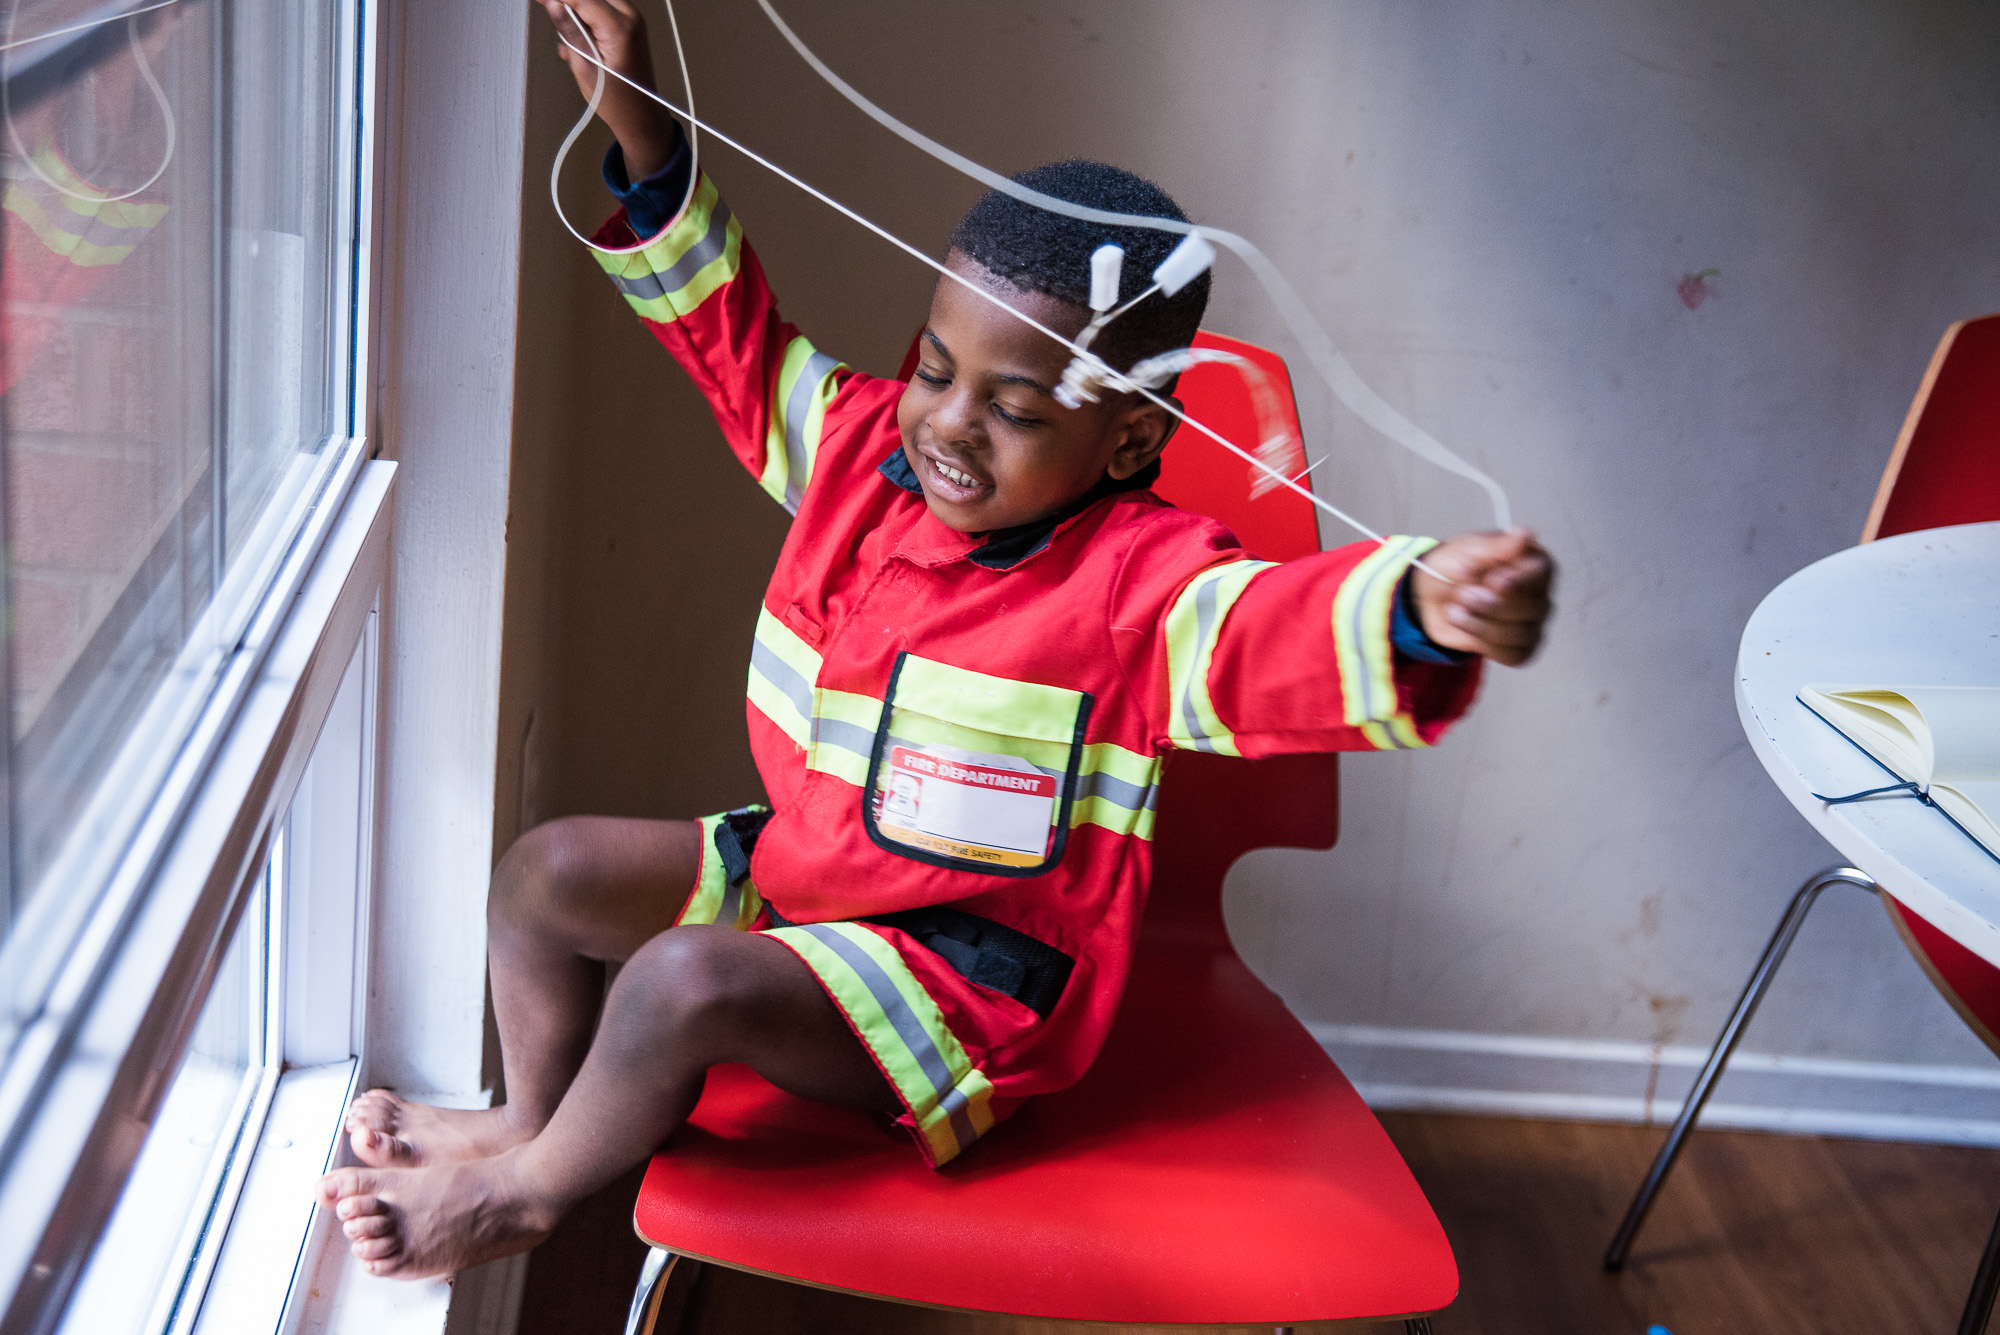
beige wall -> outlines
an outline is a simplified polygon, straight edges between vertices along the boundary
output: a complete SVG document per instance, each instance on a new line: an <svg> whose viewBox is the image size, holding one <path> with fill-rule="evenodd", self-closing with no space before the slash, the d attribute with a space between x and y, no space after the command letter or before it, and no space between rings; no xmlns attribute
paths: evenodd
<svg viewBox="0 0 2000 1335"><path fill-rule="evenodd" d="M1287 270L1375 388L1500 478L1566 564L1554 641L1535 669L1495 675L1480 714L1437 753L1350 761L1339 850L1255 855L1232 878L1232 919L1246 954L1309 1020L1419 1034L1479 1032L1555 1042L1705 1043L1794 884L1832 855L1773 792L1744 745L1729 696L1736 636L1758 598L1791 571L1850 542L1934 339L1951 319L2000 306L2000 192L1988 175L2000 15L1969 0L1738 6L1715 0L1509 0L1463 8L1391 0L837 5L794 0L785 12L843 75L940 139L1004 171L1067 155L1101 156L1157 178L1198 217L1251 234ZM540 748L527 811L694 815L753 797L739 697L755 609L785 521L730 461L696 397L545 208L548 157L579 106L538 19L532 43L501 766L515 765L530 706ZM743 0L684 13L703 114L933 252L977 190L870 125L816 81ZM733 154L704 157L758 246L789 313L823 347L869 371L890 371L929 299L926 271ZM1908 963L1872 905L1825 909L1749 1042L1759 1050L1982 1069L1987 1060ZM1446 532L1484 522L1479 496L1460 482L1404 460L1302 381L1302 405L1322 491L1386 527ZM1289 351L1281 329L1240 268L1224 264L1211 324ZM1538 1078L1554 1098L1645 1083L1580 1049ZM603 214L593 133L571 159L566 196L580 224ZM1699 310L1677 300L1677 279L1712 266L1723 272Z"/></svg>

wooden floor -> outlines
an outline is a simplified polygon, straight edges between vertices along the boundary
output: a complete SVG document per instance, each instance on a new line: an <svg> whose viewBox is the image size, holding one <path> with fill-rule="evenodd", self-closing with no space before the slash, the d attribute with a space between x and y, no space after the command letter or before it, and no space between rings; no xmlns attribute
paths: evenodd
<svg viewBox="0 0 2000 1335"><path fill-rule="evenodd" d="M1438 1335L1642 1335L1655 1324L1681 1335L1924 1335L1951 1335L2000 1196L2000 1151L1703 1131L1694 1136L1622 1275L1606 1276L1597 1259L1663 1134L1629 1127L1392 1113L1382 1118L1439 1213L1460 1262L1462 1295L1434 1322ZM1107 1328L959 1316L845 1297L707 1267L679 1293L685 1335L1040 1335ZM532 1259L520 1335L617 1335L643 1248L629 1234L636 1175L580 1210Z"/></svg>

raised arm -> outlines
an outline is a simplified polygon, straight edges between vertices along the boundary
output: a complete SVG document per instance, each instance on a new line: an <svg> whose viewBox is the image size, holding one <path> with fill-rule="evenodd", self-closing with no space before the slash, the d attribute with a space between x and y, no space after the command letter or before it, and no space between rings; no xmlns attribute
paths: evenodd
<svg viewBox="0 0 2000 1335"><path fill-rule="evenodd" d="M691 196L687 194L687 172L695 168L677 122L656 104L617 80L609 80L599 111L619 139L607 162L606 180L625 204L593 237L596 258L627 301L705 395L732 451L771 497L795 513L808 486L829 412L850 374L842 363L818 350L780 315L765 276L737 221L706 175L697 175ZM625 0L569 0L607 64L650 88L652 75L644 25ZM596 67L565 45L564 56L586 96L596 83ZM575 45L586 47L562 0L538 0Z"/></svg>
<svg viewBox="0 0 2000 1335"><path fill-rule="evenodd" d="M599 72L576 48L588 51L593 41L605 64L647 89L656 88L649 43L643 19L626 0L534 0L546 11L557 31L559 53L587 100L595 87ZM622 81L609 76L597 112L616 137L634 182L658 172L678 150L683 138L681 127L665 109Z"/></svg>

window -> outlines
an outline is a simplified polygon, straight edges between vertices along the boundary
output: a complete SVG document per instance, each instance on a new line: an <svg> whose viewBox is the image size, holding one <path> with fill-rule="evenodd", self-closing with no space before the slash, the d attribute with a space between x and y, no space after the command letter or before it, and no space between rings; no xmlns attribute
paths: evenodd
<svg viewBox="0 0 2000 1335"><path fill-rule="evenodd" d="M358 0L0 0L0 469L8 723L0 743L0 1218L0 1327L160 1333L213 1328L215 1277L240 1262L237 1234L291 1232L294 1264L307 1220L271 1224L256 1190L289 1126L311 1123L321 1161L360 1050L354 1010L366 910L374 673L373 607L385 557L389 465L364 463L362 419L370 13Z"/></svg>

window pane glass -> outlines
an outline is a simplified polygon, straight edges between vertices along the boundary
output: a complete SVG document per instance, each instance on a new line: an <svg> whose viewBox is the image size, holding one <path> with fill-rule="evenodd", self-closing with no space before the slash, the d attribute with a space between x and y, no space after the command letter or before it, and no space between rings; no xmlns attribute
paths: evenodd
<svg viewBox="0 0 2000 1335"><path fill-rule="evenodd" d="M105 0L6 0L1 13L0 119L0 423L4 423L12 818L12 885L0 917L12 922L30 901L48 875L58 859L116 835L99 789L148 790L138 769L173 752L190 706L210 685L337 438L345 438L352 93L338 94L342 5L333 0L190 0L108 23Z"/></svg>
<svg viewBox="0 0 2000 1335"><path fill-rule="evenodd" d="M70 1301L61 1329L74 1335L120 1335L164 1329L182 1292L191 1262L210 1225L211 1207L233 1156L251 1149L239 1139L265 1069L269 882L268 868L242 917L190 1041L115 1210Z"/></svg>

